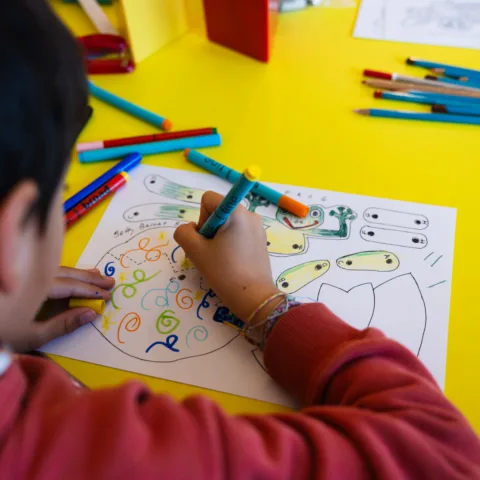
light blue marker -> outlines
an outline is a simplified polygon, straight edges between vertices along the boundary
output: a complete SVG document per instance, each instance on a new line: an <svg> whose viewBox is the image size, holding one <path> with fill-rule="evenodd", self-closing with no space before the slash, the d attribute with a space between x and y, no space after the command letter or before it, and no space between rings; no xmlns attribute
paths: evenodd
<svg viewBox="0 0 480 480"><path fill-rule="evenodd" d="M416 66L428 69L438 69L445 75L457 78L468 77L469 79L480 78L480 71L472 69L464 68L441 63L428 61L412 58L407 58L407 64Z"/></svg>
<svg viewBox="0 0 480 480"><path fill-rule="evenodd" d="M229 217L232 213L254 186L261 174L261 169L255 165L250 165L234 184L231 189L213 213L199 230L199 233L205 237L210 239L214 237L220 227L225 224Z"/></svg>
<svg viewBox="0 0 480 480"><path fill-rule="evenodd" d="M88 83L90 94L94 97L119 109L133 116L164 130L169 131L172 127L172 123L164 117L149 111L109 92L95 85L90 80Z"/></svg>
<svg viewBox="0 0 480 480"><path fill-rule="evenodd" d="M309 207L282 193L262 184L257 182L252 189L252 192L273 204L278 206L292 213L301 218L305 218L309 211ZM199 167L212 173L232 183L236 182L242 175L238 172L196 151L190 150L185 152L187 160Z"/></svg>
<svg viewBox="0 0 480 480"><path fill-rule="evenodd" d="M143 155L150 155L183 150L190 148L201 148L219 146L221 145L221 136L216 134L194 137L177 139L134 145L95 150L85 151L78 154L79 161L82 163L89 163L109 160L121 157L133 152L137 152Z"/></svg>

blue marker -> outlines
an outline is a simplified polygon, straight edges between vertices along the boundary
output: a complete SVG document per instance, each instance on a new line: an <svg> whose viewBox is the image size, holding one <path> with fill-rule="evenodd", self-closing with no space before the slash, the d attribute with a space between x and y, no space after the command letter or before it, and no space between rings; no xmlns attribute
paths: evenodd
<svg viewBox="0 0 480 480"><path fill-rule="evenodd" d="M301 218L305 218L309 211L309 207L267 186L257 182L252 189L252 192L262 197L268 201ZM188 150L184 153L187 160L201 168L210 172L232 183L236 182L242 175L238 172L196 151Z"/></svg>
<svg viewBox="0 0 480 480"><path fill-rule="evenodd" d="M172 123L164 117L149 111L109 92L95 85L89 81L88 83L90 94L96 98L117 108L129 114L166 131L170 130L172 127Z"/></svg>
<svg viewBox="0 0 480 480"><path fill-rule="evenodd" d="M111 179L116 175L122 172L128 172L139 164L143 158L139 153L135 152L129 154L125 159L117 163L116 165L90 184L67 200L64 204L64 212L66 212Z"/></svg>
<svg viewBox="0 0 480 480"><path fill-rule="evenodd" d="M214 237L218 230L228 219L231 214L255 185L261 174L261 169L255 165L250 165L235 183L231 189L213 213L199 230L199 233L205 237L210 239Z"/></svg>
<svg viewBox="0 0 480 480"><path fill-rule="evenodd" d="M89 163L109 160L121 157L133 152L138 152L143 155L148 155L164 153L182 150L190 148L199 148L221 146L221 136L216 134L194 137L177 139L133 145L124 146L95 150L85 151L78 154L79 161L82 163Z"/></svg>

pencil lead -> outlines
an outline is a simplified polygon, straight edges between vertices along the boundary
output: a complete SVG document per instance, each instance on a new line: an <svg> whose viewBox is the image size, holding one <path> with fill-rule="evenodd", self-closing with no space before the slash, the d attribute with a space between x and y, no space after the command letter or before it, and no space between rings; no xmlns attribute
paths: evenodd
<svg viewBox="0 0 480 480"><path fill-rule="evenodd" d="M369 115L369 112L371 112L367 109L355 109L354 112L355 113L362 115Z"/></svg>

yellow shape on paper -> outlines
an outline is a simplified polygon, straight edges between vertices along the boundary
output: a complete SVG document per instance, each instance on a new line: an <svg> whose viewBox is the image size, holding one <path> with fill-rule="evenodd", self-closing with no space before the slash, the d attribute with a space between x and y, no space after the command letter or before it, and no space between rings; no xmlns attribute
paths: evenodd
<svg viewBox="0 0 480 480"><path fill-rule="evenodd" d="M125 272L120 272L119 277L118 279L120 283L122 283L126 281L127 276Z"/></svg>
<svg viewBox="0 0 480 480"><path fill-rule="evenodd" d="M278 278L276 282L276 285L278 289L285 293L290 294L294 293L313 281L327 273L330 268L330 262L327 260L318 260L305 263L291 268L283 272Z"/></svg>
<svg viewBox="0 0 480 480"><path fill-rule="evenodd" d="M296 231L285 227L276 221L266 229L267 241L267 248L269 253L274 254L286 255L299 254L305 251L306 244L307 240L304 234L300 231Z"/></svg>
<svg viewBox="0 0 480 480"><path fill-rule="evenodd" d="M367 251L341 257L337 261L337 266L345 270L360 271L367 271L388 272L396 270L400 264L398 257L393 253L386 251Z"/></svg>
<svg viewBox="0 0 480 480"><path fill-rule="evenodd" d="M161 241L165 240L165 234L164 232L160 232L158 238L159 241Z"/></svg>
<svg viewBox="0 0 480 480"><path fill-rule="evenodd" d="M204 292L203 292L199 290L200 291L197 291L196 295L195 293L194 299L198 301L202 299L204 295Z"/></svg>
<svg viewBox="0 0 480 480"><path fill-rule="evenodd" d="M109 330L111 325L116 325L116 322L110 322L113 312L109 312L111 313L104 314L103 317L101 328L104 334L106 334Z"/></svg>
<svg viewBox="0 0 480 480"><path fill-rule="evenodd" d="M195 268L192 262L186 257L185 258L181 264L181 269L183 270L187 270Z"/></svg>

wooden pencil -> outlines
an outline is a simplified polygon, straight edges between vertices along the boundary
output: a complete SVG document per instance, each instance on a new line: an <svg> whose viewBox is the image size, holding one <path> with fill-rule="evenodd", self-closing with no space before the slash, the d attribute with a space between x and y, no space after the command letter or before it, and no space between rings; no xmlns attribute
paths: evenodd
<svg viewBox="0 0 480 480"><path fill-rule="evenodd" d="M480 98L480 91L462 89L458 88L449 88L443 85L435 86L430 86L397 82L385 80L364 80L363 84L372 88L406 92L412 90L430 92L446 94L464 97L476 98Z"/></svg>

